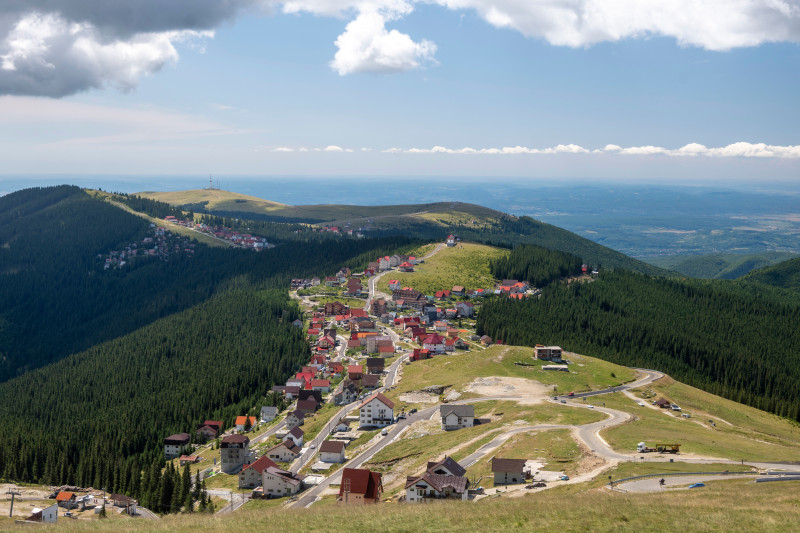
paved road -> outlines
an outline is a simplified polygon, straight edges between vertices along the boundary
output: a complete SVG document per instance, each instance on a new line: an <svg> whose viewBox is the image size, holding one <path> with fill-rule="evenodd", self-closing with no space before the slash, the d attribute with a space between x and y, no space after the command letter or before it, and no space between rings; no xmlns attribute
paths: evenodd
<svg viewBox="0 0 800 533"><path fill-rule="evenodd" d="M572 425L546 425L522 426L508 431L497 436L491 441L480 448L477 451L458 462L462 467L467 468L471 466L500 446L511 437L520 433L524 433L532 431L559 429L569 429L577 427Z"/></svg>
<svg viewBox="0 0 800 533"><path fill-rule="evenodd" d="M751 474L729 475L719 475L709 474L685 476L667 476L663 478L665 482L663 488L660 484L660 478L649 478L627 482L615 486L615 488L629 492L643 493L646 492L658 492L666 490L675 490L679 487L686 489L690 484L719 480L739 479L745 477L757 477L759 474L755 472Z"/></svg>
<svg viewBox="0 0 800 533"><path fill-rule="evenodd" d="M227 490L211 489L206 492L211 496L214 496L225 499L229 502L216 512L215 514L228 514L238 509L248 501L251 499L251 494L238 492Z"/></svg>
<svg viewBox="0 0 800 533"><path fill-rule="evenodd" d="M377 293L377 284L379 279L388 274L395 272L394 270L389 270L369 278L368 285L369 292L365 308L369 312L372 301L378 294L385 298L390 298L389 295L382 293ZM427 260L433 256L446 246L445 243L439 243L433 250L421 258L423 260Z"/></svg>

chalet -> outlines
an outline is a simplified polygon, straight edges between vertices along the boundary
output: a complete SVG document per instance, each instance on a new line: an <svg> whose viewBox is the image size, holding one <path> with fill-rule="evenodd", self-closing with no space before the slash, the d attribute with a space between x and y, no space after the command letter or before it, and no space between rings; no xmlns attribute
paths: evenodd
<svg viewBox="0 0 800 533"><path fill-rule="evenodd" d="M664 409L668 409L671 408L671 402L665 398L661 398L654 402L656 406Z"/></svg>
<svg viewBox="0 0 800 533"><path fill-rule="evenodd" d="M449 247L454 247L456 243L455 238L453 235L449 235L446 240L446 246Z"/></svg>
<svg viewBox="0 0 800 533"><path fill-rule="evenodd" d="M390 400L380 393L375 393L366 399L359 407L359 423L360 427L384 427L390 425L394 419L393 411L394 403Z"/></svg>
<svg viewBox="0 0 800 533"><path fill-rule="evenodd" d="M401 272L414 272L414 266L410 263L406 261L402 263L398 266L398 270Z"/></svg>
<svg viewBox="0 0 800 533"><path fill-rule="evenodd" d="M303 321L299 319L297 319L291 323L293 327L302 328L303 326Z"/></svg>
<svg viewBox="0 0 800 533"><path fill-rule="evenodd" d="M357 399L358 393L358 388L351 382L347 382L349 383L343 384L342 390L334 395L334 403L337 405L345 405L351 403Z"/></svg>
<svg viewBox="0 0 800 533"><path fill-rule="evenodd" d="M435 321L433 325L435 331L440 332L446 332L448 328L448 325L446 321Z"/></svg>
<svg viewBox="0 0 800 533"><path fill-rule="evenodd" d="M436 299L440 300L449 298L450 296L451 291L449 290L439 290L441 291L436 291L435 296Z"/></svg>
<svg viewBox="0 0 800 533"><path fill-rule="evenodd" d="M370 356L366 361L367 371L370 374L380 374L383 372L385 364L385 360L379 357L375 358Z"/></svg>
<svg viewBox="0 0 800 533"><path fill-rule="evenodd" d="M395 347L392 341L378 341L378 354L382 357L391 357L395 352Z"/></svg>
<svg viewBox="0 0 800 533"><path fill-rule="evenodd" d="M361 340L357 339L349 339L347 345L347 349L361 349L362 345L362 344Z"/></svg>
<svg viewBox="0 0 800 533"><path fill-rule="evenodd" d="M78 507L77 499L77 495L73 492L64 491L60 491L56 496L56 503L58 507L69 509L74 509Z"/></svg>
<svg viewBox="0 0 800 533"><path fill-rule="evenodd" d="M317 411L318 407L318 403L312 399L308 399L306 400L298 400L296 404L296 411L302 412L306 416L313 414Z"/></svg>
<svg viewBox="0 0 800 533"><path fill-rule="evenodd" d="M24 522L45 523L57 523L58 515L58 504L53 504L43 509L34 507L30 516L24 520Z"/></svg>
<svg viewBox="0 0 800 533"><path fill-rule="evenodd" d="M562 363L562 351L561 347L557 346L545 346L536 344L535 349L535 355L536 359L544 360L558 363Z"/></svg>
<svg viewBox="0 0 800 533"><path fill-rule="evenodd" d="M181 456L182 452L190 448L191 436L187 433L180 433L178 434L170 435L164 439L164 449L165 459L168 460Z"/></svg>
<svg viewBox="0 0 800 533"><path fill-rule="evenodd" d="M464 317L472 317L474 314L474 304L470 302L460 302L455 306L459 316Z"/></svg>
<svg viewBox="0 0 800 533"><path fill-rule="evenodd" d="M451 353L455 351L457 338L446 338L445 341L444 345L444 349L445 353Z"/></svg>
<svg viewBox="0 0 800 533"><path fill-rule="evenodd" d="M458 296L463 297L465 294L465 287L463 286L454 286L451 291L453 296Z"/></svg>
<svg viewBox="0 0 800 533"><path fill-rule="evenodd" d="M137 509L138 501L126 495L112 493L107 496L113 507L122 508L126 514L133 516L137 515Z"/></svg>
<svg viewBox="0 0 800 533"><path fill-rule="evenodd" d="M338 286L339 282L335 276L327 276L325 279L325 285L329 287L333 287Z"/></svg>
<svg viewBox="0 0 800 533"><path fill-rule="evenodd" d="M363 286L361 282L355 279L350 279L347 283L347 294L351 296L361 296L363 292Z"/></svg>
<svg viewBox="0 0 800 533"><path fill-rule="evenodd" d="M389 270L391 268L390 264L389 259L384 257L385 258L380 258L378 262L378 270L382 272L385 271Z"/></svg>
<svg viewBox="0 0 800 533"><path fill-rule="evenodd" d="M420 310L427 304L427 298L422 293L410 288L404 288L400 290L392 292L392 298L396 303L399 300L403 300L404 307Z"/></svg>
<svg viewBox="0 0 800 533"><path fill-rule="evenodd" d="M348 307L340 302L336 301L334 302L329 302L324 305L324 313L326 316L343 315L348 311Z"/></svg>
<svg viewBox="0 0 800 533"><path fill-rule="evenodd" d="M444 344L446 339L435 333L433 333L424 338L422 342L423 348L428 350L432 353L445 353L445 348Z"/></svg>
<svg viewBox="0 0 800 533"><path fill-rule="evenodd" d="M400 290L402 286L400 282L397 280L390 280L389 283L389 288L391 291Z"/></svg>
<svg viewBox="0 0 800 533"><path fill-rule="evenodd" d="M305 390L301 390L298 396L298 400L307 400L311 399L315 400L318 405L322 405L323 401L322 397L322 393L323 392L311 389L307 389Z"/></svg>
<svg viewBox="0 0 800 533"><path fill-rule="evenodd" d="M195 464L203 459L196 455L184 455L179 456L179 465L182 467L188 464Z"/></svg>
<svg viewBox="0 0 800 533"><path fill-rule="evenodd" d="M420 477L411 476L407 477L405 488L406 488L406 501L410 503L421 503L431 501L444 499L467 500L469 483L467 478L462 476L442 475L429 473L427 472Z"/></svg>
<svg viewBox="0 0 800 533"><path fill-rule="evenodd" d="M356 382L360 381L363 375L363 369L361 365L348 365L348 377L351 381Z"/></svg>
<svg viewBox="0 0 800 533"><path fill-rule="evenodd" d="M256 417L252 416L237 416L235 423L235 431L240 432L248 431L255 427L257 421Z"/></svg>
<svg viewBox="0 0 800 533"><path fill-rule="evenodd" d="M333 362L329 363L328 367L332 374L339 374L339 375L343 372L344 368L342 363L338 362Z"/></svg>
<svg viewBox="0 0 800 533"><path fill-rule="evenodd" d="M282 387L282 391L284 395L287 400L293 400L298 397L301 390L302 390L300 386L294 385L286 385L288 386Z"/></svg>
<svg viewBox="0 0 800 533"><path fill-rule="evenodd" d="M445 458L438 462L428 462L426 468L427 472L439 475L466 476L466 469L465 469L449 456L445 456Z"/></svg>
<svg viewBox="0 0 800 533"><path fill-rule="evenodd" d="M263 470L261 483L262 487L262 496L269 498L277 498L289 496L297 494L302 487L304 476L287 471L275 466L271 466Z"/></svg>
<svg viewBox="0 0 800 533"><path fill-rule="evenodd" d="M285 420L286 428L289 429L303 425L305 416L303 412L298 410L295 410L287 415Z"/></svg>
<svg viewBox="0 0 800 533"><path fill-rule="evenodd" d="M383 491L382 482L382 475L378 472L373 472L367 469L362 469L344 468L337 501L343 504L352 504L379 503Z"/></svg>
<svg viewBox="0 0 800 533"><path fill-rule="evenodd" d="M220 444L221 466L222 473L238 473L245 464L249 461L249 446L250 440L247 436L241 435L228 435L222 439Z"/></svg>
<svg viewBox="0 0 800 533"><path fill-rule="evenodd" d="M320 328L311 328L307 330L307 334L309 338L319 336L320 332Z"/></svg>
<svg viewBox="0 0 800 533"><path fill-rule="evenodd" d="M320 461L327 463L341 463L345 462L345 442L336 440L326 440L321 444L319 449L320 455Z"/></svg>
<svg viewBox="0 0 800 533"><path fill-rule="evenodd" d="M487 346L492 344L492 338L487 335L482 335L484 336L480 337L480 341L482 345Z"/></svg>
<svg viewBox="0 0 800 533"><path fill-rule="evenodd" d="M238 487L241 488L254 488L262 484L262 475L265 470L270 467L277 467L277 464L266 456L263 456L254 462L249 464L245 464L239 474Z"/></svg>
<svg viewBox="0 0 800 533"><path fill-rule="evenodd" d="M298 457L301 451L300 447L295 445L293 441L289 440L285 440L266 451L266 455L272 460L276 462L289 463Z"/></svg>
<svg viewBox="0 0 800 533"><path fill-rule="evenodd" d="M302 447L304 442L304 434L303 430L298 427L295 427L286 434L282 440L284 441L291 440L293 444L299 447Z"/></svg>
<svg viewBox="0 0 800 533"><path fill-rule="evenodd" d="M456 430L464 428L473 427L475 418L473 405L454 405L443 405L440 407L441 423L441 428L446 431Z"/></svg>
<svg viewBox="0 0 800 533"><path fill-rule="evenodd" d="M429 359L431 355L430 350L424 349L414 349L410 357L410 361L417 361L425 359Z"/></svg>
<svg viewBox="0 0 800 533"><path fill-rule="evenodd" d="M501 287L511 287L515 285L520 282L518 280L514 280L504 279L501 284Z"/></svg>
<svg viewBox="0 0 800 533"><path fill-rule="evenodd" d="M310 384L313 390L315 390L326 393L330 392L330 381L326 379L316 379L312 380Z"/></svg>
<svg viewBox="0 0 800 533"><path fill-rule="evenodd" d="M526 479L525 469L526 459L506 459L494 457L491 462L491 470L494 475L494 486L499 485L517 483L524 483Z"/></svg>
<svg viewBox="0 0 800 533"><path fill-rule="evenodd" d="M367 390L372 390L377 389L380 385L380 374L365 374L362 378L361 383L362 387Z"/></svg>

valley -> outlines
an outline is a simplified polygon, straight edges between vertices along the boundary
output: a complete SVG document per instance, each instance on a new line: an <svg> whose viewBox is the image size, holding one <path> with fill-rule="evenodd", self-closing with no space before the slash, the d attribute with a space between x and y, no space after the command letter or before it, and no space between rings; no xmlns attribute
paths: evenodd
<svg viewBox="0 0 800 533"><path fill-rule="evenodd" d="M538 244L523 244L501 227L514 222L500 216L470 225L461 215L480 216L453 205L455 211L348 211L345 217L323 223L272 220L205 220L230 229L230 235L263 236L273 247L260 252L230 245L210 248L192 241L195 256L185 260L192 276L220 276L219 289L206 293L197 303L0 384L0 471L11 484L37 493L14 510L18 519L48 498L41 498L51 485L76 484L99 501L98 487L132 495L144 509L136 518L113 512L114 520L100 520L91 510L77 512L70 530L103 530L124 522L125 529L180 530L262 528L270 531L350 527L424 531L479 520L492 532L510 527L655 531L675 523L655 511L702 507L704 519L721 518L705 528L722 531L731 526L730 516L746 522L767 518L752 499L772 497L774 530L787 529L800 515L787 495L798 482L755 483L755 479L781 479L800 465L800 426L791 400L795 362L788 354L794 345L792 281L776 281L776 275L762 275L758 281L697 283L654 277L591 263L581 271L583 240L531 232ZM725 329L759 315L772 322L770 328L753 323L767 336L773 359L784 364L784 378L759 369L756 386L741 382L750 360L737 360L713 327L700 324L709 344L717 344L713 355L695 338L698 351L640 351L639 358L628 357L630 347L675 344L653 336L661 332L658 313L648 313L653 329L631 318L643 315L641 303L678 302L680 320L696 321L705 300L732 302L737 314L716 313ZM205 509L215 516L188 516L201 504L187 489L166 489L167 474L191 478ZM170 231L171 225L192 229L207 213L163 214L158 226ZM124 278L137 274L104 244L114 266L104 269ZM427 219L408 239L392 235L408 218ZM660 447L659 443L678 443L679 453L637 452L640 443ZM56 422L49 413L55 411L93 412L81 423L71 418ZM740 381L710 377L723 361L735 368ZM386 225L356 236L357 223L383 220ZM637 475L668 479L663 486L626 480ZM750 292L763 291L766 300L751 310ZM363 472L379 481L380 491L358 481ZM169 439L178 439L180 453L165 457ZM36 448L55 428L60 435L43 450ZM613 339L614 324L622 324L629 338ZM264 212L278 212L286 207L274 203L259 204ZM20 411L35 416L24 434ZM781 264L781 280L790 280L794 269ZM65 401L49 405L37 399L65 396ZM609 251L591 248L596 257L614 257ZM605 338L582 336L587 331L604 332ZM350 502L373 499L378 508ZM530 523L529 509L537 508L537 523ZM157 202L138 214L165 208ZM500 239L514 250L488 244ZM439 240L424 237L438 227ZM616 286L626 286L626 298L620 298ZM125 428L140 427L135 440ZM554 251L541 243L561 242ZM242 446L233 463L231 448ZM178 196L205 202L206 196Z"/></svg>

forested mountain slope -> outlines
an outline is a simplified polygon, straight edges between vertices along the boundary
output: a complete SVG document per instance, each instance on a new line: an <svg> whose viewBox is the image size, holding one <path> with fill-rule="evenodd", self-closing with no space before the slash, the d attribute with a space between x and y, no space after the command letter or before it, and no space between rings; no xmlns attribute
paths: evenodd
<svg viewBox="0 0 800 533"><path fill-rule="evenodd" d="M782 262L773 266L754 271L742 278L743 281L761 283L772 286L796 291L800 290L800 258Z"/></svg>
<svg viewBox="0 0 800 533"><path fill-rule="evenodd" d="M798 325L800 302L789 298L758 298L746 287L716 286L733 282L706 282L652 278L629 272L616 271L602 275L595 282L552 285L544 290L541 298L521 301L498 299L487 302L478 317L478 330L511 345L557 344L568 350L600 357L619 364L652 368L666 372L679 380L716 394L800 421L800 329Z"/></svg>
<svg viewBox="0 0 800 533"><path fill-rule="evenodd" d="M159 245L169 255L127 257L124 267L105 269L105 259L135 242L143 249L142 240L153 237L153 229L146 221L76 187L62 186L53 188L24 190L0 198L0 382L99 343L133 331L157 319L201 303L221 290L243 282L254 283L270 279L271 286L287 286L291 277L332 273L346 262L367 262L379 254L391 252L409 241L403 238L330 240L307 244L281 239L279 247L260 253L239 249L213 248L199 244L188 244L186 238L176 236Z"/></svg>

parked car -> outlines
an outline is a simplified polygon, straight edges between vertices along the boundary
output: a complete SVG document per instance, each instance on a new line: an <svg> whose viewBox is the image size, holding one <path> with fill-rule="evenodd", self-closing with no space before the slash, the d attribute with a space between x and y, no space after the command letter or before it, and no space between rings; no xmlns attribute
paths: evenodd
<svg viewBox="0 0 800 533"><path fill-rule="evenodd" d="M559 401L563 404L566 404L566 400L561 399L563 400Z"/></svg>
<svg viewBox="0 0 800 533"><path fill-rule="evenodd" d="M573 392L569 392L568 395L570 397L574 397L575 393Z"/></svg>
<svg viewBox="0 0 800 533"><path fill-rule="evenodd" d="M705 484L703 483L694 483L688 487L689 489L696 488L705 487Z"/></svg>
<svg viewBox="0 0 800 533"><path fill-rule="evenodd" d="M388 431L385 427L384 429L382 429L381 434L382 436L386 436L388 435Z"/></svg>
<svg viewBox="0 0 800 533"><path fill-rule="evenodd" d="M569 476L567 475L562 475L560 478L560 480L564 481L569 480Z"/></svg>
<svg viewBox="0 0 800 533"><path fill-rule="evenodd" d="M413 414L417 412L417 410L418 409L414 408L409 411L410 414Z"/></svg>

